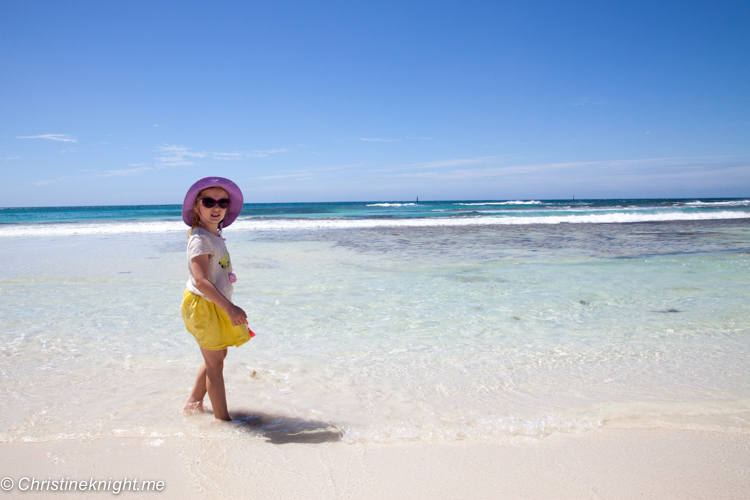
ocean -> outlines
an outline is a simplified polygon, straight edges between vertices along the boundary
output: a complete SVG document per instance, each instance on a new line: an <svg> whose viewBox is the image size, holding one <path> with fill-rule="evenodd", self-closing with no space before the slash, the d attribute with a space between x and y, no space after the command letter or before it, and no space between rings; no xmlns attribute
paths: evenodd
<svg viewBox="0 0 750 500"><path fill-rule="evenodd" d="M233 301L245 309L256 337L240 348L230 348L225 367L228 403L237 420L229 425L216 424L210 416L180 414L201 358L197 345L182 323L179 308L186 281L185 229L178 206L0 208L0 367L4 409L0 416L0 442L29 442L116 437L140 439L147 446L159 446L169 439L234 435L280 443L304 437L352 443L478 440L583 432L600 427L689 429L749 434L750 419L750 199L657 200L544 200L246 204L240 218L224 232L237 276Z"/></svg>

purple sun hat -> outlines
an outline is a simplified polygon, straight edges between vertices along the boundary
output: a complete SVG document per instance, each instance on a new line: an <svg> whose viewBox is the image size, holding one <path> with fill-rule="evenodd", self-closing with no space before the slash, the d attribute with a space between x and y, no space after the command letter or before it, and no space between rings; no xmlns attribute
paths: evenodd
<svg viewBox="0 0 750 500"><path fill-rule="evenodd" d="M185 197L182 210L182 219L189 227L192 223L192 217L194 204L199 192L207 188L219 187L225 190L229 194L230 205L220 227L227 227L233 223L239 215L243 207L244 199L240 188L232 181L228 179L220 177L205 177L195 182L188 191Z"/></svg>

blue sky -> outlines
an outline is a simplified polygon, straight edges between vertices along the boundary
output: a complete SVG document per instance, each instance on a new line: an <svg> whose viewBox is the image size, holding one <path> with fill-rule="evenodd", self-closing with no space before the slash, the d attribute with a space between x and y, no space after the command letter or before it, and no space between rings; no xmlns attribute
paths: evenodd
<svg viewBox="0 0 750 500"><path fill-rule="evenodd" d="M179 203L193 180L210 174L235 179L250 202L464 199L521 199L644 197L750 197L750 3L717 1L465 2L416 1L320 2L6 1L0 3L0 178L4 189L0 206L94 205Z"/></svg>

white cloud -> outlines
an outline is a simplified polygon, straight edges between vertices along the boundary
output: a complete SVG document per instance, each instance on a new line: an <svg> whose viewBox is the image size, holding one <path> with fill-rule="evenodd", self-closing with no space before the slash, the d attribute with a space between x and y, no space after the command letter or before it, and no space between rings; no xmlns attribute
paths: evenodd
<svg viewBox="0 0 750 500"><path fill-rule="evenodd" d="M154 170L154 168L140 165L130 165L136 168L122 169L117 169L101 171L83 171L88 172L83 175L71 176L64 176L54 179L45 179L34 182L33 185L40 186L44 186L72 178L76 179L97 178L119 177L128 176L139 175L149 171Z"/></svg>
<svg viewBox="0 0 750 500"><path fill-rule="evenodd" d="M184 166L193 165L195 162L190 159L199 158L201 159L210 157L208 152L194 152L190 150L191 148L175 145L170 146L160 146L158 149L165 152L166 156L158 157L155 159L163 166Z"/></svg>
<svg viewBox="0 0 750 500"><path fill-rule="evenodd" d="M417 169L434 169L436 174L439 173L438 169L444 169L452 167L460 167L474 165L494 165L506 162L510 159L516 157L509 155L497 155L495 156L485 156L473 158L465 158L441 160L437 160L396 165L373 169L372 172L390 172L397 171L402 176L410 170Z"/></svg>
<svg viewBox="0 0 750 500"><path fill-rule="evenodd" d="M276 174L260 176L246 179L247 180L272 180L298 178L312 178L317 177L321 174L325 174L364 166L364 164L347 164L345 165L332 166L283 172Z"/></svg>
<svg viewBox="0 0 750 500"><path fill-rule="evenodd" d="M361 141L374 142L400 142L404 140L431 140L434 138L423 136L408 136L403 139L399 138L395 139L389 139L374 137L373 138L363 137L360 138Z"/></svg>
<svg viewBox="0 0 750 500"><path fill-rule="evenodd" d="M252 157L267 157L273 154L276 154L286 152L291 149L286 148L281 149L263 150L254 150L247 154L247 156Z"/></svg>
<svg viewBox="0 0 750 500"><path fill-rule="evenodd" d="M422 172L406 173L398 175L398 177L409 178L429 178L434 177L440 173L438 172L433 171L429 172Z"/></svg>
<svg viewBox="0 0 750 500"><path fill-rule="evenodd" d="M5 161L12 160L20 159L20 156L15 156L11 157L8 157L0 158L2 160L7 160Z"/></svg>
<svg viewBox="0 0 750 500"><path fill-rule="evenodd" d="M108 170L94 175L97 177L99 177L127 176L138 175L143 173L149 171L153 170L153 168L144 166L134 168L126 169Z"/></svg>
<svg viewBox="0 0 750 500"><path fill-rule="evenodd" d="M293 172L285 174L280 174L272 175L257 177L257 179L264 180L276 180L280 179L301 178L305 177L307 178L314 177L315 173L311 171L301 171L297 172Z"/></svg>
<svg viewBox="0 0 750 500"><path fill-rule="evenodd" d="M586 184L608 181L635 182L641 183L650 182L682 181L692 178L723 174L750 174L750 161L738 159L743 157L677 157L673 158L650 158L630 160L609 160L585 162L568 162L518 165L493 166L489 165L477 168L462 168L420 173L402 172L392 176L397 178L420 177L448 181L467 180L488 180L502 178L515 183L523 179L537 182L541 185L547 184L553 178L561 182L579 182ZM485 162L490 158L478 158L474 159L438 161L417 165L416 169L423 166L456 166L469 165L473 162L480 163Z"/></svg>
<svg viewBox="0 0 750 500"><path fill-rule="evenodd" d="M602 98L596 97L583 97L573 100L572 105L577 106L598 105L602 105L607 104L607 100Z"/></svg>
<svg viewBox="0 0 750 500"><path fill-rule="evenodd" d="M410 167L409 168L430 168L452 167L468 165L497 163L502 160L508 158L504 156L486 156L482 157L463 159L439 160L403 165L398 168Z"/></svg>
<svg viewBox="0 0 750 500"><path fill-rule="evenodd" d="M289 148L264 150L254 150L250 152L233 152L229 153L204 151L199 152L195 151L188 147L177 145L168 145L157 148L164 152L166 156L157 157L158 166L164 167L185 166L196 164L195 159L205 159L227 161L238 160L247 157L259 158L289 151Z"/></svg>
<svg viewBox="0 0 750 500"><path fill-rule="evenodd" d="M702 192L705 197L723 193L727 186L750 185L750 155L703 157L640 158L636 159L534 163L517 156L499 155L470 158L446 159L411 164L389 165L350 165L321 168L268 171L242 181L254 181L258 190L269 196L302 199L306 197L340 199L343 195L353 199L358 196L370 199L385 199L382 194L407 191L433 192L446 197L511 199L507 197L536 198L551 198L575 194L577 199L581 197L615 197L696 196Z"/></svg>
<svg viewBox="0 0 750 500"><path fill-rule="evenodd" d="M71 177L72 176L64 176L56 179L41 180L33 183L34 185L39 186L43 186L58 182Z"/></svg>
<svg viewBox="0 0 750 500"><path fill-rule="evenodd" d="M79 141L73 136L65 134L41 134L43 135L29 136L18 136L15 138L24 139L44 139L63 142L71 142L75 143Z"/></svg>

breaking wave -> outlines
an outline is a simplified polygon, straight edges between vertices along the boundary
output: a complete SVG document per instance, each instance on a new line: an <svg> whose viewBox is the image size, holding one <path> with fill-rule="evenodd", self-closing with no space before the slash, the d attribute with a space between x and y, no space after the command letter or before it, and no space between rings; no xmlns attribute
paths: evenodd
<svg viewBox="0 0 750 500"><path fill-rule="evenodd" d="M423 218L380 219L374 218L351 219L337 218L240 218L226 231L324 230L376 228L387 227L447 227L549 224L605 224L676 221L739 219L750 218L750 211L686 212L670 211L657 213L635 213L629 212L526 216L429 217ZM11 224L0 227L0 237L90 235L177 232L186 231L186 225L180 221L114 221L110 222L50 224Z"/></svg>

